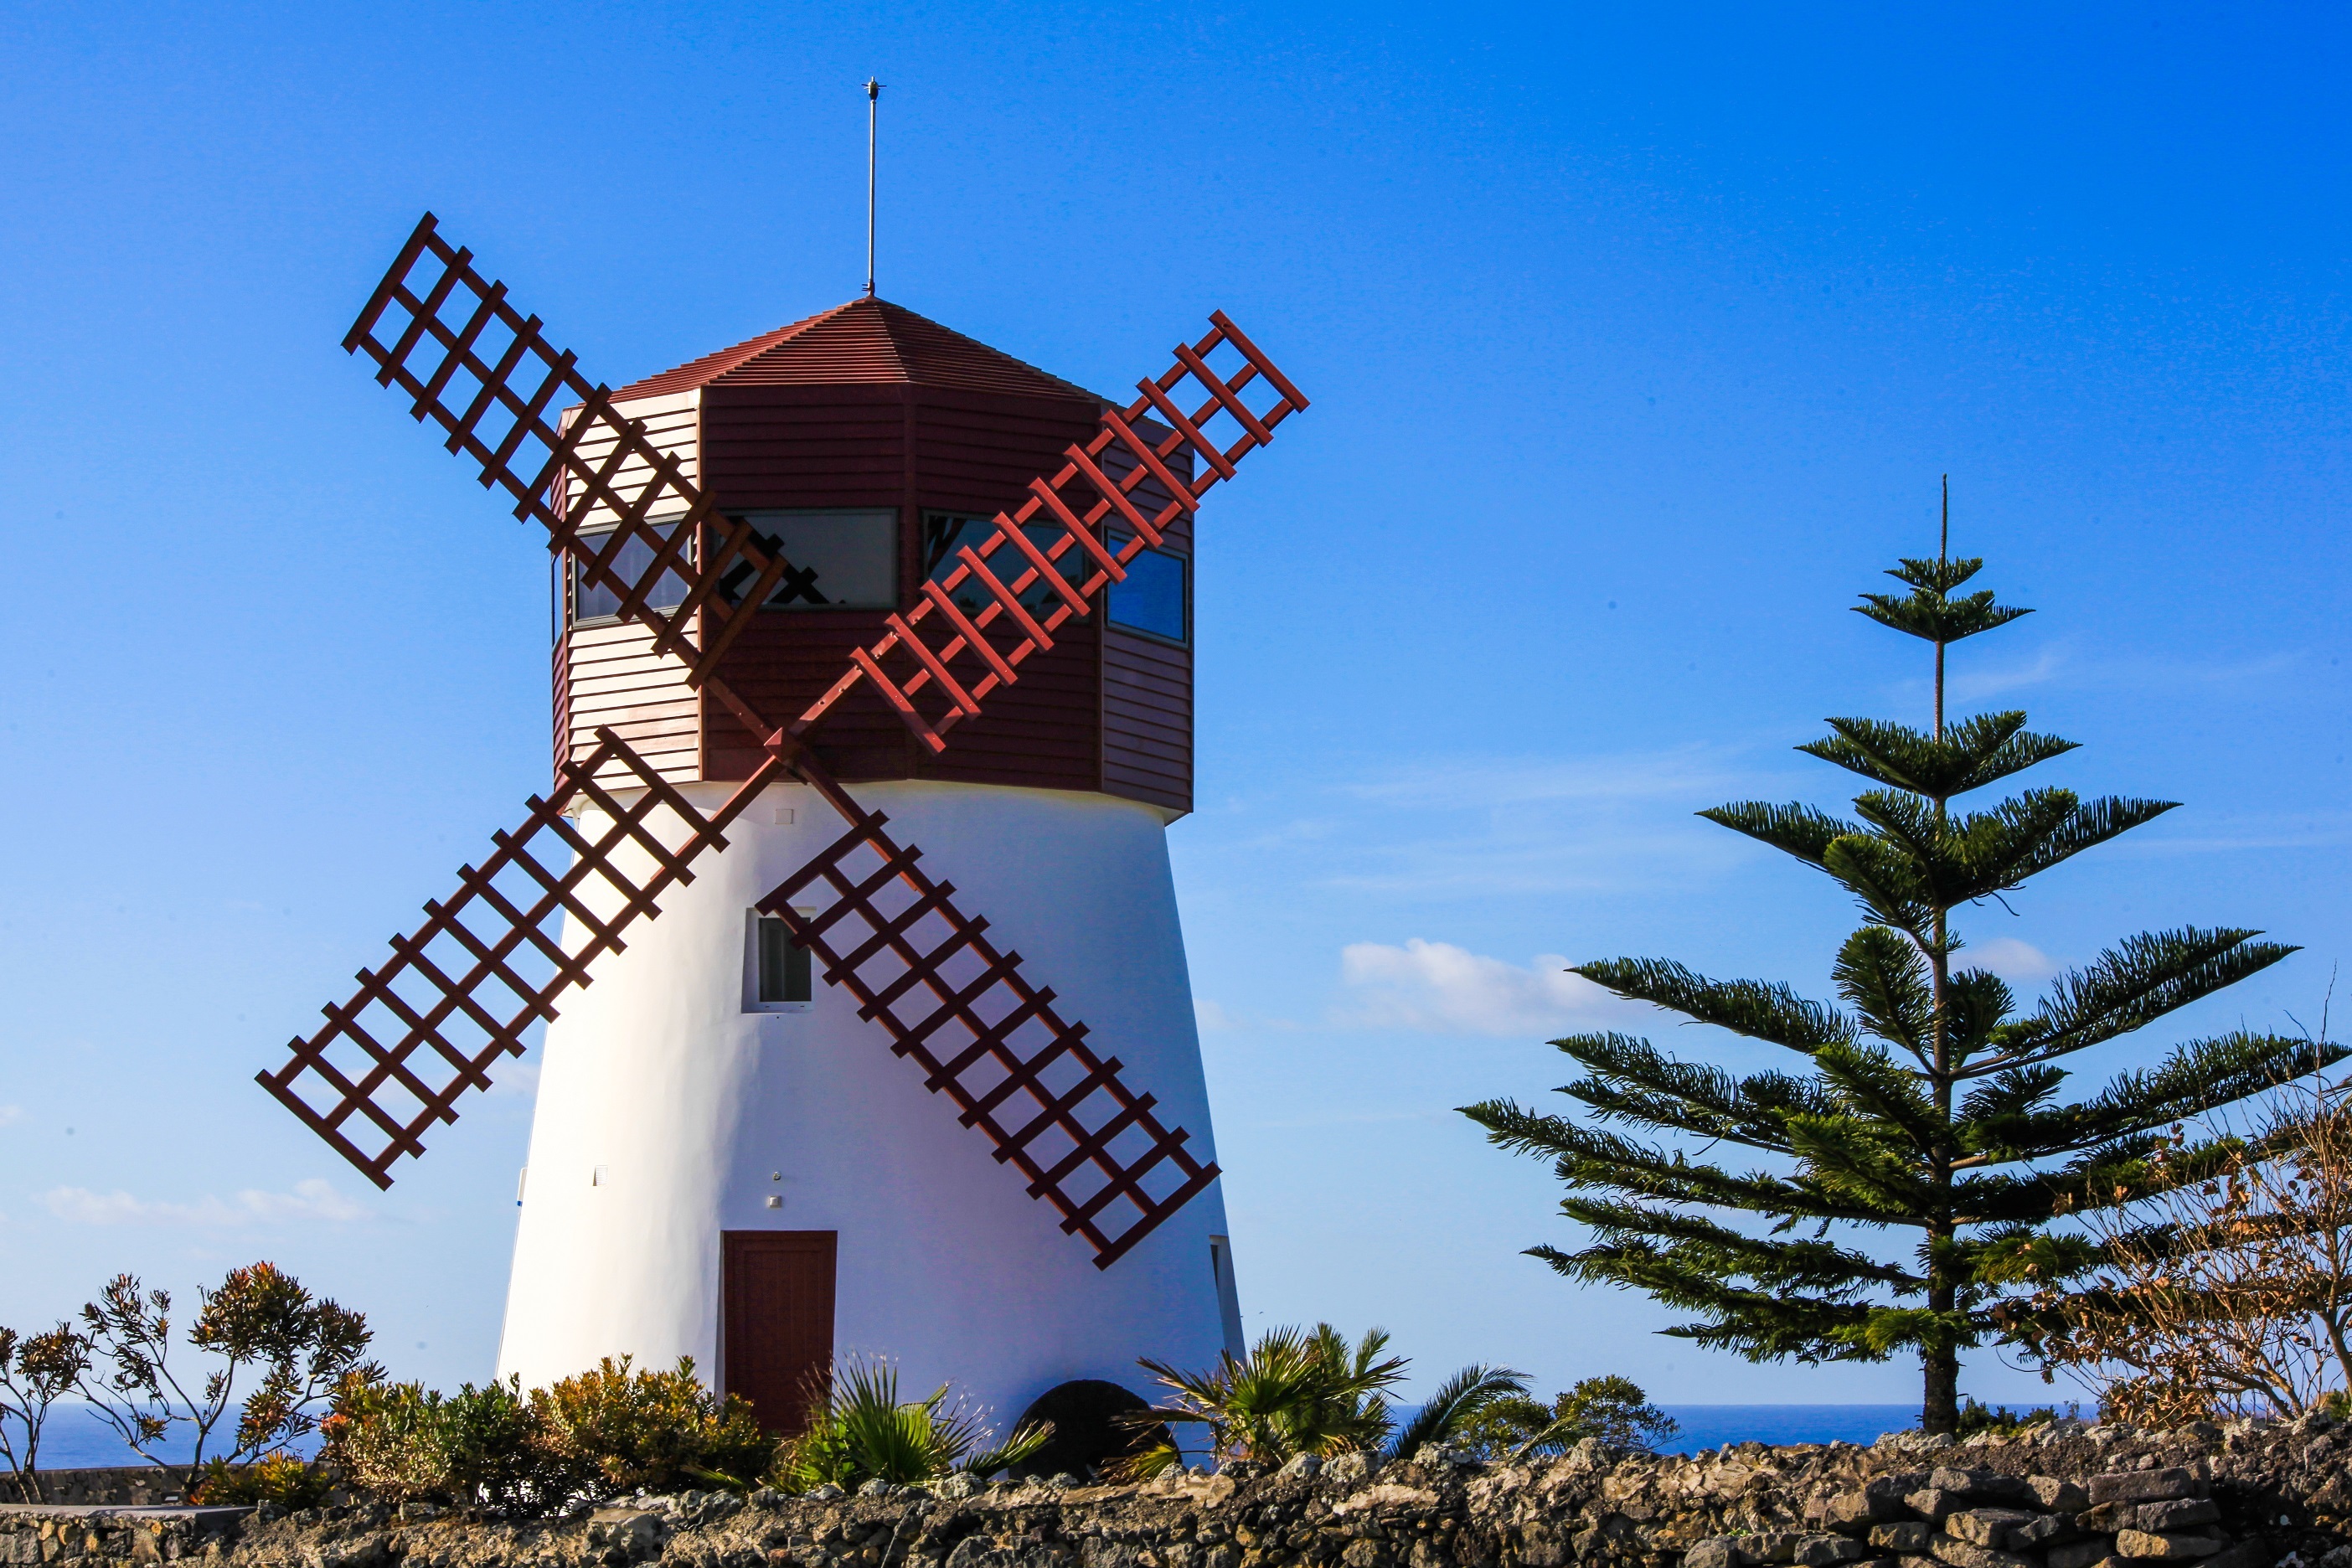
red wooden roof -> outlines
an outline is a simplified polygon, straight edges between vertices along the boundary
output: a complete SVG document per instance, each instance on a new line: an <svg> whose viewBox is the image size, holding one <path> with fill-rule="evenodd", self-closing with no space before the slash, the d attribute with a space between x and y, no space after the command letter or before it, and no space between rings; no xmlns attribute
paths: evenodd
<svg viewBox="0 0 2352 1568"><path fill-rule="evenodd" d="M616 390L615 398L635 398L677 393L708 385L903 384L1085 401L1100 406L1108 401L893 303L872 298L861 298Z"/></svg>

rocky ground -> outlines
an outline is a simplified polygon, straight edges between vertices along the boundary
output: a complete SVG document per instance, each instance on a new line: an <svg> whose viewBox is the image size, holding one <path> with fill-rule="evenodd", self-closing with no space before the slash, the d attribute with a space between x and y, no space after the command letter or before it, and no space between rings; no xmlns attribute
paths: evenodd
<svg viewBox="0 0 2352 1568"><path fill-rule="evenodd" d="M1621 1455L1588 1442L1568 1456L1535 1464L1484 1467L1426 1449L1414 1462L1300 1461L1273 1476L1188 1474L1139 1487L950 1482L930 1489L869 1487L856 1495L703 1494L625 1500L557 1521L485 1521L422 1507L354 1506L205 1522L53 1510L0 1513L0 1563L31 1564L74 1559L206 1560L212 1568L2141 1568L2191 1561L2210 1568L2352 1568L2352 1500L2345 1459L2352 1433L2318 1415L2291 1424L2243 1423L2158 1434L2066 1424L2008 1441L1889 1437L1872 1447L1740 1445L1686 1459Z"/></svg>

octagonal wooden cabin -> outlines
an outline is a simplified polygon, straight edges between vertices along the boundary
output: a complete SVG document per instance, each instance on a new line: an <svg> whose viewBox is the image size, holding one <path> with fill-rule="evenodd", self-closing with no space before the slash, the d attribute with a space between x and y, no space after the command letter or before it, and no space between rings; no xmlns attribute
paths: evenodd
<svg viewBox="0 0 2352 1568"><path fill-rule="evenodd" d="M866 297L618 390L615 403L729 514L747 517L796 567L721 660L719 676L766 714L798 715L844 672L852 647L875 642L889 612L911 608L922 582L1026 498L1028 482L1060 468L1066 447L1090 439L1108 401L900 307ZM1147 803L1172 818L1191 810L1192 793L1192 533L1186 519L1169 529L1164 550L1144 552L1088 616L1066 622L1053 648L1032 657L981 717L959 725L944 755L930 755L865 683L810 735L820 758L844 781L909 778L1101 793ZM612 619L604 596L574 577L558 582L554 740L559 758L585 755L596 727L608 724L674 782L741 780L757 762L756 741L723 705L687 687L680 664L653 653L648 631ZM1149 482L1136 498L1148 513L1167 500Z"/></svg>

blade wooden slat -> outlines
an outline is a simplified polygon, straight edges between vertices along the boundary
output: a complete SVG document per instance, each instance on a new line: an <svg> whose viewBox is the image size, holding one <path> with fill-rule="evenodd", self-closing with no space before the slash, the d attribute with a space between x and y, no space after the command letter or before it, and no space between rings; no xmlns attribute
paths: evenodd
<svg viewBox="0 0 2352 1568"><path fill-rule="evenodd" d="M656 647L687 661L688 685L698 687L790 563L761 548L748 523L719 514L673 457L655 446L641 425L615 411L608 390L579 374L572 353L549 345L537 317L524 317L508 301L504 284L482 279L468 251L448 246L427 213L344 341L347 352L364 353L377 366L377 379L409 395L414 417L438 425L449 449L473 458L483 484L507 492L517 516L546 528L551 548L575 562L586 581L617 595L620 617L653 627ZM575 492L583 510L604 509L617 521L612 538L593 548L566 521ZM671 573L687 585L683 601L670 612L650 608L647 599ZM719 578L740 563L754 568L754 590L737 599L719 590ZM652 557L645 570L625 578L612 565L626 544L645 545ZM569 426L559 430L551 416L559 397L581 406ZM494 327L507 334L504 345L486 359L479 344ZM442 312L458 300L467 320L452 330ZM581 457L581 447L610 443L601 462ZM463 376L474 389L453 399L449 388ZM640 465L647 475L641 485L621 476ZM708 536L707 560L697 564L697 541Z"/></svg>
<svg viewBox="0 0 2352 1568"><path fill-rule="evenodd" d="M1102 428L1086 446L1071 446L1057 474L1031 481L1029 498L1016 510L996 514L997 531L961 563L872 646L853 655L852 668L793 721L792 733L804 734L861 684L872 686L929 751L941 752L953 725L980 712L982 700L1007 683L1024 660L1052 646L1050 634L1073 616L1087 615L1096 597L1143 550L1158 544L1164 528L1186 513L1249 452L1270 442L1275 427L1308 403L1261 352L1219 311L1207 336L1174 350L1175 365L1158 378L1139 384L1139 395L1126 411L1105 410ZM976 577L993 601L968 617L943 612L943 596ZM1061 601L1034 621L1017 606L1016 596L1042 583ZM1243 358L1243 367L1228 379L1210 368L1208 356L1227 344ZM1239 438L1222 449L1203 427L1221 415L1240 429ZM1060 534L1042 552L1022 528L1042 515ZM1145 483L1156 483L1169 498L1149 516L1132 499ZM1115 552L1102 540L1103 523L1114 516L1132 531ZM1189 379L1205 395L1194 413L1184 414L1177 391ZM1135 422L1156 416L1165 421L1170 434L1155 442L1136 430ZM1261 411L1242 394L1262 380L1276 397ZM1010 581L986 562L1009 544ZM1199 476L1188 483L1170 464L1185 453ZM1115 451L1128 459L1115 479L1102 458ZM934 694L931 712L915 700L929 688ZM894 656L908 668L899 675L885 662ZM956 672L960 658L972 668L969 678Z"/></svg>
<svg viewBox="0 0 2352 1568"><path fill-rule="evenodd" d="M1055 1205L1065 1231L1083 1237L1105 1269L1215 1178L1218 1167L1192 1156L1185 1130L1165 1126L1154 1113L1154 1098L1128 1088L1116 1058L1099 1056L1086 1043L1087 1026L1060 1016L1050 991L1026 979L1019 954L994 947L984 920L965 914L952 900L953 884L934 880L919 868L921 851L891 839L883 814L860 809L834 785L825 794L851 826L757 906L785 921L796 941L823 963L825 980L845 988L892 1038L892 1050L923 1068L925 1087L955 1102L961 1121L982 1131L995 1159L1022 1172L1031 1194ZM1042 1075L1067 1059L1077 1081L1057 1090ZM1123 1156L1115 1146L1129 1133L1141 1146ZM1010 1110L1027 1108L1016 1126ZM942 929L936 942L919 933Z"/></svg>
<svg viewBox="0 0 2352 1568"><path fill-rule="evenodd" d="M467 1089L489 1087L489 1069L502 1056L523 1054L527 1029L555 1016L558 996L590 981L593 960L621 946L622 931L656 912L656 900L670 886L688 879L698 856L725 847L724 829L783 769L779 759L768 758L716 812L705 816L607 727L589 756L563 765L558 789L545 801L534 797L520 829L494 836L495 852L480 866L461 868L457 894L425 905L427 920L414 931L394 939L392 963L360 974L361 988L349 1002L323 1009L328 1022L315 1036L291 1042L289 1061L257 1079L381 1187L389 1187L394 1161L423 1153L422 1133L434 1121L455 1121L455 1103ZM613 826L593 838L580 833L563 815L583 804L605 811ZM616 763L630 779L619 788L645 792L625 806L593 775ZM518 900L493 885L509 875L536 887L535 896ZM519 954L535 952L551 974L530 978L515 966ZM338 1048L368 1065L354 1077L330 1058ZM560 944L566 915L584 940L568 951ZM379 1102L388 1088L396 1088L415 1108ZM432 953L443 942L464 963L444 963ZM371 1028L364 1019L378 1011L399 1027ZM619 863L624 852L646 865L634 875ZM618 909L596 910L597 893Z"/></svg>

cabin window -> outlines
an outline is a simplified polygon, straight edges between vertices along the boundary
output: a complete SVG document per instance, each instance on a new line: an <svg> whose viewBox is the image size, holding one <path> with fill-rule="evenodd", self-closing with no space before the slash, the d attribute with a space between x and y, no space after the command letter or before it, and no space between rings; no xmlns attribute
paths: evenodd
<svg viewBox="0 0 2352 1568"><path fill-rule="evenodd" d="M894 509L824 509L744 512L762 550L782 554L790 566L763 601L763 607L789 609L895 609L898 605L898 513ZM738 563L720 576L720 589L732 603L751 589L756 575L747 563Z"/></svg>
<svg viewBox="0 0 2352 1568"><path fill-rule="evenodd" d="M623 592L608 580L590 583L586 564L577 556L567 553L572 578L572 618L574 624L613 620L618 614ZM635 584L652 566L656 547L645 528L633 531L608 566L625 584ZM674 570L666 572L646 597L647 607L665 611L676 608L686 598L689 584ZM612 546L615 529L580 535L580 550L593 560ZM677 524L653 525L649 531L667 542Z"/></svg>
<svg viewBox="0 0 2352 1568"><path fill-rule="evenodd" d="M813 997L813 969L810 952L794 942L784 920L755 910L748 911L745 1011L762 1012L809 1011Z"/></svg>
<svg viewBox="0 0 2352 1568"><path fill-rule="evenodd" d="M968 547L976 552L999 531L992 518L933 512L925 514L923 556L925 574L929 581L942 583L960 567L959 552ZM1015 595L1024 611L1042 620L1066 601L1040 576ZM1032 569L1025 557L1007 543L984 558L989 569L1009 586ZM992 593L969 574L949 595L967 616L976 616L996 602ZM1053 563L1074 588L1082 588L1092 565L1075 545ZM1058 541L1067 537L1067 531L1057 525L1027 525L1023 531L1042 554Z"/></svg>
<svg viewBox="0 0 2352 1568"><path fill-rule="evenodd" d="M1163 551L1143 549L1126 563L1126 578L1108 586L1107 616L1114 625L1180 644L1188 640L1188 558Z"/></svg>

